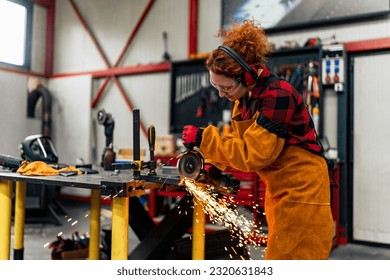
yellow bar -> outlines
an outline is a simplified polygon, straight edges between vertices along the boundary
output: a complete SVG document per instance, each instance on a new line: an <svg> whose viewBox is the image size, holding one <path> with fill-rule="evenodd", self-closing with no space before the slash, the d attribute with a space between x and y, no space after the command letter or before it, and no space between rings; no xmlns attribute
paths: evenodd
<svg viewBox="0 0 390 280"><path fill-rule="evenodd" d="M90 223L90 230L89 251L89 255L88 259L93 260L99 260L100 258L100 209L101 211L100 194L101 196L100 190L93 189L92 191L91 189L91 200Z"/></svg>
<svg viewBox="0 0 390 280"><path fill-rule="evenodd" d="M114 197L112 201L112 235L111 258L113 260L128 260L128 238L129 216L129 198L125 197Z"/></svg>
<svg viewBox="0 0 390 280"><path fill-rule="evenodd" d="M16 181L15 203L15 207L14 230L14 259L23 259L24 239L25 214L26 189L26 182ZM15 258L15 254L21 254L20 257Z"/></svg>
<svg viewBox="0 0 390 280"><path fill-rule="evenodd" d="M195 260L204 260L205 256L205 213L203 210L202 206L198 203L197 204L194 197L194 202L193 223L193 227L192 254L192 259Z"/></svg>
<svg viewBox="0 0 390 280"><path fill-rule="evenodd" d="M8 181L0 180L0 260L10 260L10 247L11 231L12 209L12 181Z"/></svg>

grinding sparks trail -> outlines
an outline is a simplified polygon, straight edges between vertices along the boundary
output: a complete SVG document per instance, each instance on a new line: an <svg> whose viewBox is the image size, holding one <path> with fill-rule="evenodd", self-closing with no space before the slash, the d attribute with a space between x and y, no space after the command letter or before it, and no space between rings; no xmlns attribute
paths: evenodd
<svg viewBox="0 0 390 280"><path fill-rule="evenodd" d="M196 203L200 204L205 213L207 214L212 222L217 224L221 224L231 232L233 238L238 238L240 248L247 245L259 246L258 240L254 237L265 239L265 236L253 221L249 220L235 209L233 209L232 204L228 201L224 199L218 199L219 194L209 191L208 188L204 188L196 184L196 182L187 178L184 178L184 183L188 192L194 197L194 204Z"/></svg>

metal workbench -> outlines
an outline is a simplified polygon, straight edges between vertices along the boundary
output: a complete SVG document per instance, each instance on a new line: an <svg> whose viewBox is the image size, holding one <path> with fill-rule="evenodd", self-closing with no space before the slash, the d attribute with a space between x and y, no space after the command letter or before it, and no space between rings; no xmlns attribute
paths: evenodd
<svg viewBox="0 0 390 280"><path fill-rule="evenodd" d="M167 218L166 224L160 223L163 227L155 229L150 238L145 238L145 243L140 245L132 254L128 255L129 207L129 199L133 197L143 195L147 189L156 189L171 190L177 188L178 179L170 176L155 176L147 174L137 174L135 181L133 170L107 171L100 170L98 174L85 174L66 177L62 176L26 176L10 171L0 170L0 260L10 259L12 208L13 192L15 188L14 229L14 259L23 259L24 241L25 206L27 183L56 187L56 186L91 189L89 254L88 259L93 260L100 259L100 222L101 196L110 196L112 204L112 231L111 260L144 259L152 258L161 245L165 243L174 230L178 231L178 225L182 224L182 215L175 213ZM193 246L192 251L193 259L204 259L205 243L205 214L198 204L193 208L195 217L192 221L193 237ZM159 240L157 245L154 235L159 235ZM192 210L192 204L184 203Z"/></svg>
<svg viewBox="0 0 390 280"><path fill-rule="evenodd" d="M132 181L132 171L128 170L117 172L101 170L99 174L86 174L66 177L62 176L26 176L10 171L0 170L0 259L10 259L10 245L12 213L12 201L13 187L15 186L14 236L14 259L23 259L23 250L25 213L26 183L40 184L47 186L59 186L89 189L91 190L90 240L89 244L89 259L100 259L100 253L99 244L100 240L100 200L102 195L110 195L112 198L112 252L111 259L127 259L128 235L129 197L126 196L126 192L122 188L126 186Z"/></svg>

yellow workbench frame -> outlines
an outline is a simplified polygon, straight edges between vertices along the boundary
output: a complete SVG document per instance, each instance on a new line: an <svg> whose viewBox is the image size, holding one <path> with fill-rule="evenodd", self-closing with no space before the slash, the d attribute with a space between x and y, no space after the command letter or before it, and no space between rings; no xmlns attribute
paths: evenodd
<svg viewBox="0 0 390 280"><path fill-rule="evenodd" d="M132 181L131 171L125 172L121 171L116 177L112 172L103 171L102 174L87 174L68 177L58 176L25 176L18 173L5 171L0 171L0 260L9 260L10 256L12 209L12 201L13 185L15 187L14 241L14 259L23 259L15 256L23 255L24 243L25 206L26 192L26 183L41 184L47 186L62 186L78 188L86 188L91 190L91 202L89 254L88 259L92 260L96 260L100 259L100 218L102 187L101 182L110 180L120 182ZM129 197L112 196L112 243L111 260L128 260L128 239L129 217ZM193 223L193 259L204 259L205 241L205 222L203 209L195 207Z"/></svg>

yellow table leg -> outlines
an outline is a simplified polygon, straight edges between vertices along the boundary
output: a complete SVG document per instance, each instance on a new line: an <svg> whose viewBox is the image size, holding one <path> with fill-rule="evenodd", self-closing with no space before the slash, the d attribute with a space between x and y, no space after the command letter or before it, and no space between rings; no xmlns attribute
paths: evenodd
<svg viewBox="0 0 390 280"><path fill-rule="evenodd" d="M205 256L205 213L203 210L202 206L194 201L193 221L193 225L192 229L193 229L192 252L192 259L195 260L204 260Z"/></svg>
<svg viewBox="0 0 390 280"><path fill-rule="evenodd" d="M16 181L15 203L15 207L14 230L14 260L24 260L24 236L25 216L25 212L26 190L26 182Z"/></svg>
<svg viewBox="0 0 390 280"><path fill-rule="evenodd" d="M90 230L89 251L89 255L88 259L93 260L99 260L100 258L100 216L101 204L100 202L101 194L100 190L95 190L95 189L91 191L91 200L90 223Z"/></svg>
<svg viewBox="0 0 390 280"><path fill-rule="evenodd" d="M129 216L129 198L125 197L114 197L112 201L112 233L111 256L111 260L128 260L128 238Z"/></svg>
<svg viewBox="0 0 390 280"><path fill-rule="evenodd" d="M10 260L10 254L11 224L12 216L12 181L8 181L0 180L0 260Z"/></svg>

